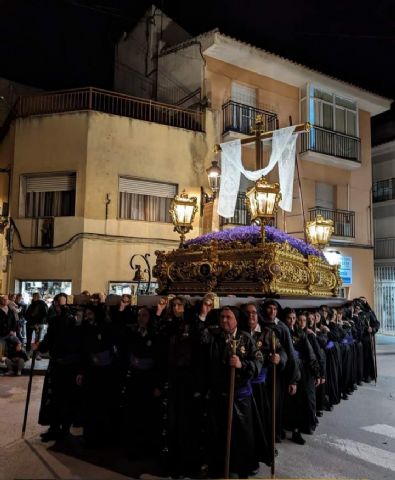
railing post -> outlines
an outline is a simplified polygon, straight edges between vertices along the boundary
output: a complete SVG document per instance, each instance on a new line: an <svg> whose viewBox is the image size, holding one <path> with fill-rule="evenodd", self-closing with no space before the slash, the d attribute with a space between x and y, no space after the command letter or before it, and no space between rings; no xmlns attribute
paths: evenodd
<svg viewBox="0 0 395 480"><path fill-rule="evenodd" d="M89 87L88 100L88 109L91 110L92 110L93 100L93 91L92 87Z"/></svg>

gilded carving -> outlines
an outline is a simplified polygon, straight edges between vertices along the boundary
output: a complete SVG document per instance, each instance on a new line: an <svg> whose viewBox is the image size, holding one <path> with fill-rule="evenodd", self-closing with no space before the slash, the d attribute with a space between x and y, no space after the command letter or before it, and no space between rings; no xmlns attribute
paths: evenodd
<svg viewBox="0 0 395 480"><path fill-rule="evenodd" d="M157 260L154 272L159 284L159 293L187 293L194 294L212 291L219 294L262 295L281 295L304 296L308 295L323 296L336 296L341 282L337 267L330 266L325 259L315 256L305 257L288 243L269 243L254 245L237 241L229 242L220 242L216 241L207 246L193 245L181 248L168 253L156 251Z"/></svg>

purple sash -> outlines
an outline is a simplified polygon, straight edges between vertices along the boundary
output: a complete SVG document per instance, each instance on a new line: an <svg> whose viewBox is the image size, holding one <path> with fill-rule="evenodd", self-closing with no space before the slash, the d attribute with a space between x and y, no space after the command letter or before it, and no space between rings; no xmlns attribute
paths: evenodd
<svg viewBox="0 0 395 480"><path fill-rule="evenodd" d="M254 384L258 384L265 383L267 376L268 368L264 367L263 367L257 377L251 380L251 383Z"/></svg>
<svg viewBox="0 0 395 480"><path fill-rule="evenodd" d="M300 352L296 350L294 350L294 355L296 359L299 359L300 357Z"/></svg>
<svg viewBox="0 0 395 480"><path fill-rule="evenodd" d="M253 392L252 391L251 383L249 381L245 386L238 388L235 392L235 399L238 400L250 397L251 396Z"/></svg>
<svg viewBox="0 0 395 480"><path fill-rule="evenodd" d="M325 349L328 350L334 348L335 345L333 341L329 341L326 346Z"/></svg>

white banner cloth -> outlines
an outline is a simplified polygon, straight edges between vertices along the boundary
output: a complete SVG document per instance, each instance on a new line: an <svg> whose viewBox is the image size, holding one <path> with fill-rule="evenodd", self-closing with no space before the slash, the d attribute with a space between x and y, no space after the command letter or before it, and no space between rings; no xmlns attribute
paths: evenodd
<svg viewBox="0 0 395 480"><path fill-rule="evenodd" d="M293 135L295 126L292 126L273 131L272 144L272 151L269 163L265 168L254 171L247 170L243 167L241 157L241 143L239 139L221 144L221 180L217 213L225 218L229 218L233 217L239 189L241 172L247 178L252 181L256 181L261 177L267 175L274 167L278 163L279 172L280 190L282 195L282 199L279 205L283 210L292 211L293 184L295 164L295 152L297 135Z"/></svg>

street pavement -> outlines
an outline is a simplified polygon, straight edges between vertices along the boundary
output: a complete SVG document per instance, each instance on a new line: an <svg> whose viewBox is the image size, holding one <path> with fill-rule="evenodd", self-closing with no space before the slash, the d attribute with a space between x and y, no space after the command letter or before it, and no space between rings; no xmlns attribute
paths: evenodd
<svg viewBox="0 0 395 480"><path fill-rule="evenodd" d="M395 338L386 338L377 345L379 378L377 384L364 384L346 401L337 406L333 412L325 412L314 435L305 437L307 441L305 446L299 446L287 440L278 445L279 455L277 459L276 478L329 478L383 480L395 479ZM155 469L150 462L137 462L128 457L128 448L110 447L93 450L84 447L79 436L71 436L59 445L40 443L39 433L45 429L36 424L40 400L43 376L34 377L28 426L25 439L21 440L21 429L28 377L0 377L0 480L22 479L27 480L64 479L99 480L137 478L148 479L155 478ZM256 478L270 478L269 468L263 465ZM81 432L73 431L75 435Z"/></svg>

